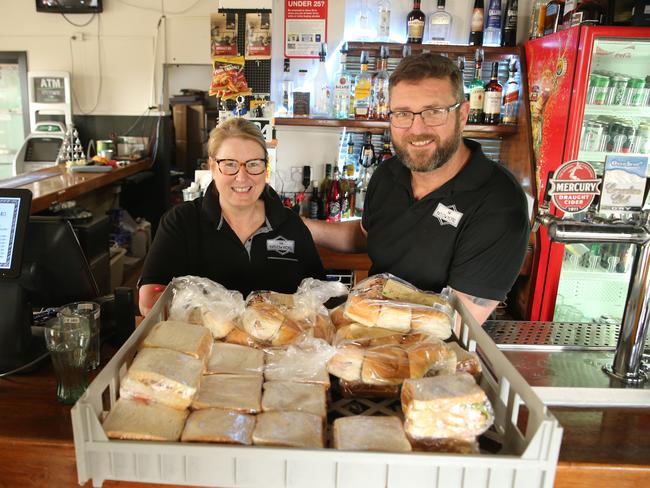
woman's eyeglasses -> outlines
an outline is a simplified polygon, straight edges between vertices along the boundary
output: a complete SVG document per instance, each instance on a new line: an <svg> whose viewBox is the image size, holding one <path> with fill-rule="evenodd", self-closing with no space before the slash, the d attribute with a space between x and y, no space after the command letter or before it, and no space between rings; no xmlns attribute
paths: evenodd
<svg viewBox="0 0 650 488"><path fill-rule="evenodd" d="M241 161L233 159L214 159L220 172L225 175L232 176L236 175L242 166L248 174L253 176L263 174L266 170L266 159L253 159L245 161Z"/></svg>

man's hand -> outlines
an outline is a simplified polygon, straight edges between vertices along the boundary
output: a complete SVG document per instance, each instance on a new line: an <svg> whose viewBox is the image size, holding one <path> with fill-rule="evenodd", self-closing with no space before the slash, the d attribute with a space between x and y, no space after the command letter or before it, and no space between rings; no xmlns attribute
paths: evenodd
<svg viewBox="0 0 650 488"><path fill-rule="evenodd" d="M466 294L457 290L453 290L456 295L463 304L472 315L477 322L481 325L487 320L498 304L498 301L494 300L486 299ZM457 324L457 330L459 325Z"/></svg>
<svg viewBox="0 0 650 488"><path fill-rule="evenodd" d="M329 223L317 220L303 218L303 221L311 233L315 243L320 246L324 247L336 252L349 253L356 253L365 252L367 248L367 233L361 224L361 220L357 220L335 223Z"/></svg>
<svg viewBox="0 0 650 488"><path fill-rule="evenodd" d="M142 285L139 290L139 306L140 312L144 317L148 314L162 294L166 290L166 285L150 284Z"/></svg>

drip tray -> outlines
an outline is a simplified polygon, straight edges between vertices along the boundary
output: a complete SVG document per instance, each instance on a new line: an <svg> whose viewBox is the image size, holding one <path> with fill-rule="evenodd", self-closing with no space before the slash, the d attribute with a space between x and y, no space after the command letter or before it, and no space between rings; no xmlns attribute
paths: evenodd
<svg viewBox="0 0 650 488"><path fill-rule="evenodd" d="M627 385L605 373L602 366L612 365L618 334L619 325L603 324L512 321L487 321L484 328L513 365L527 381L546 404L554 406L593 407L650 407L650 380L640 385ZM646 340L646 354L650 348Z"/></svg>

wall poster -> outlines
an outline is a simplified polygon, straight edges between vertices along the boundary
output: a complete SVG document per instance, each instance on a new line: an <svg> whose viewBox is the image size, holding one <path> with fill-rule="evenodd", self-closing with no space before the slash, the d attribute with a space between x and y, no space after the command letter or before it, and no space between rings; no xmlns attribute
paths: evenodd
<svg viewBox="0 0 650 488"><path fill-rule="evenodd" d="M211 25L211 56L234 56L238 55L237 39L238 33L238 15L235 13L218 13L210 15Z"/></svg>
<svg viewBox="0 0 650 488"><path fill-rule="evenodd" d="M249 60L271 59L271 13L247 13L246 16L245 58Z"/></svg>
<svg viewBox="0 0 650 488"><path fill-rule="evenodd" d="M328 5L327 0L285 0L285 58L318 58L321 43L327 42L327 25Z"/></svg>

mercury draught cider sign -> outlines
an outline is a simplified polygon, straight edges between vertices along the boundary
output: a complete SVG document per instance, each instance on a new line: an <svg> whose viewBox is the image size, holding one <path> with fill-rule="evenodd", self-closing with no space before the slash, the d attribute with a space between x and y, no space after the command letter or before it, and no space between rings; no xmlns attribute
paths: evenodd
<svg viewBox="0 0 650 488"><path fill-rule="evenodd" d="M551 182L551 188L549 192L556 207L566 213L578 213L584 211L593 203L595 196L599 194L600 179L596 175L594 168L587 162L572 160L564 163L558 168Z"/></svg>

